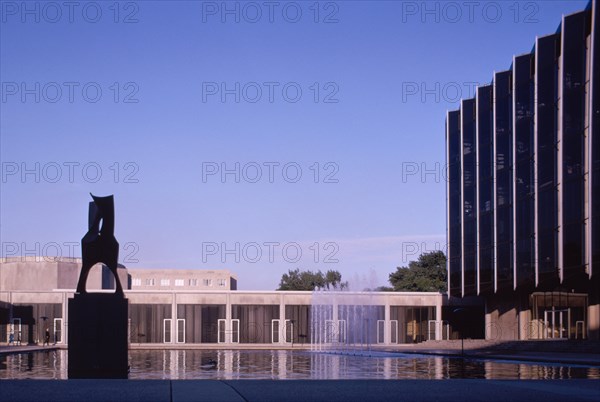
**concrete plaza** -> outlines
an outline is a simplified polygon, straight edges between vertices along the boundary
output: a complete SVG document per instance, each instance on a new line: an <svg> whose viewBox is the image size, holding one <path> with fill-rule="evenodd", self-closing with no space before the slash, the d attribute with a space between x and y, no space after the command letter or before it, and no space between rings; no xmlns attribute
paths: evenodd
<svg viewBox="0 0 600 402"><path fill-rule="evenodd" d="M285 401L296 402L319 401L336 402L359 401L363 402L410 401L526 401L530 402L571 401L600 401L600 380L528 380L524 381L504 380L305 380L290 381L252 380L223 381L201 380L69 380L65 381L45 380L9 380L0 382L0 401L84 401L88 402L111 401L163 401L168 402L201 401L230 402L270 401L277 402Z"/></svg>

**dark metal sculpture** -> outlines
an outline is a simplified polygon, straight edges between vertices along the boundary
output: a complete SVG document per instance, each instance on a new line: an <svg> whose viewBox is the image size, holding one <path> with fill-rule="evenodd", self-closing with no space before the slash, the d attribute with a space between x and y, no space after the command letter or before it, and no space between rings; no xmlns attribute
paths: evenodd
<svg viewBox="0 0 600 402"><path fill-rule="evenodd" d="M92 195L94 201L89 204L88 230L82 240L82 267L76 292L68 302L68 375L69 379L90 378L119 378L123 379L128 377L128 301L125 296L117 271L118 251L119 245L114 236L114 203L113 196L99 197ZM114 275L116 287L116 293L87 293L86 284L90 270L97 262L106 265Z"/></svg>
<svg viewBox="0 0 600 402"><path fill-rule="evenodd" d="M115 277L116 289L116 293L123 294L123 289L118 276L117 270L119 245L114 236L114 201L113 196L99 197L90 194L94 201L89 203L89 230L82 239L82 267L76 292L79 293L86 293L86 284L89 273L92 267L98 263L102 263L106 265Z"/></svg>

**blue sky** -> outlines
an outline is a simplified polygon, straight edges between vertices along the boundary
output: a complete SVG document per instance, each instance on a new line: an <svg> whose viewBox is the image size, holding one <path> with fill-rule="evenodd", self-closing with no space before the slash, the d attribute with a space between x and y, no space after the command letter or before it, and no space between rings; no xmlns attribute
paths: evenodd
<svg viewBox="0 0 600 402"><path fill-rule="evenodd" d="M458 108L459 99L472 96L475 83L489 83L493 72L509 68L513 55L531 51L536 36L555 32L563 15L586 8L586 1L408 2L395 1L279 2L206 2L196 1L82 2L70 9L61 2L1 2L0 30L0 159L2 163L0 205L2 257L25 254L80 255L79 241L85 232L89 194L115 194L116 236L121 245L120 261L132 268L229 269L238 275L240 289L273 289L288 269L338 269L346 279L374 285L387 284L387 275L423 252L445 247L444 123L446 110Z"/></svg>

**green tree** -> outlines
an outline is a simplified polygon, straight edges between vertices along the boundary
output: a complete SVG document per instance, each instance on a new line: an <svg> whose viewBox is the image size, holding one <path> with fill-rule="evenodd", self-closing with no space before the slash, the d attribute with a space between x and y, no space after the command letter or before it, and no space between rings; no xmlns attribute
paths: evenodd
<svg viewBox="0 0 600 402"><path fill-rule="evenodd" d="M397 270L389 275L389 281L395 291L445 291L447 287L446 256L442 251L434 251L432 252L424 253L420 255L417 261L410 261L408 266L398 267Z"/></svg>
<svg viewBox="0 0 600 402"><path fill-rule="evenodd" d="M320 270L316 272L309 271L300 271L300 269L296 269L294 270L289 270L288 273L282 275L278 290L306 290L311 291L320 288L335 289L333 288L343 289L347 286L347 282L342 282L342 276L338 271L328 270L324 275Z"/></svg>

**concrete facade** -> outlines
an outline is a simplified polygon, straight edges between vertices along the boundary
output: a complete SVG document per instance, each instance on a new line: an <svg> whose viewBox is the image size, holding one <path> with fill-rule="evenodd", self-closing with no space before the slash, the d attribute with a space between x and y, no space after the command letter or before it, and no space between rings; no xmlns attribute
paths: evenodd
<svg viewBox="0 0 600 402"><path fill-rule="evenodd" d="M237 290L237 278L233 274L226 270L186 270L164 269L129 269L128 272L131 277L131 290Z"/></svg>
<svg viewBox="0 0 600 402"><path fill-rule="evenodd" d="M284 347L291 344L305 344L307 348L313 339L325 339L324 330L314 328L313 304L326 304L329 313L327 331L344 334L357 318L352 315L355 311L373 312L372 319L365 321L373 344L388 345L446 339L456 335L452 325L442 317L443 307L448 304L446 296L435 292L369 292L315 293L307 291L242 291L226 289L207 290L193 286L174 286L174 279L182 280L210 278L227 280L230 285L235 278L229 271L135 270L129 271L124 266L118 273L131 280L122 283L132 283L133 278L145 279L156 278L153 289L126 289L125 293L129 303L129 336L131 344L221 344L225 345L248 344L266 344ZM17 259L0 261L0 342L8 342L12 333L15 343L19 338L22 343L34 344L42 342L46 327L50 329L52 343L68 344L68 299L73 297L81 264L80 260ZM102 268L91 274L87 289L110 293L115 284L102 278ZM169 278L172 285L160 286L159 280Z"/></svg>
<svg viewBox="0 0 600 402"><path fill-rule="evenodd" d="M33 290L72 289L76 288L82 262L80 258L54 257L35 257L26 256L20 257L0 258L1 267L0 278L0 290ZM109 289L114 288L114 278L108 269L99 264L90 271L87 284L89 290ZM124 266L120 265L118 269L119 278L124 287L128 282L127 272Z"/></svg>

